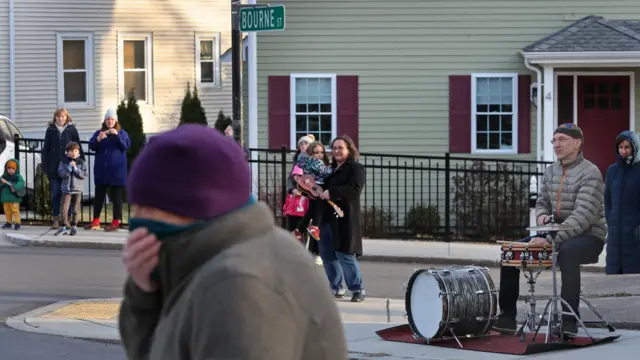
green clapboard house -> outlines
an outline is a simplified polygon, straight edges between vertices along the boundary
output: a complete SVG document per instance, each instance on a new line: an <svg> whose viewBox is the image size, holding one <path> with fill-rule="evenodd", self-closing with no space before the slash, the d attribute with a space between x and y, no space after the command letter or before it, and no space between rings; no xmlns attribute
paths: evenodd
<svg viewBox="0 0 640 360"><path fill-rule="evenodd" d="M311 132L326 144L338 134L347 134L356 140L361 152L391 154L442 156L447 153L462 157L553 161L552 132L559 123L574 122L583 129L585 136L585 155L604 171L615 160L614 143L616 135L623 130L636 129L637 73L640 62L640 3L628 0L592 1L566 0L500 1L446 0L440 1L390 0L280 0L286 6L286 30L257 34L259 147L266 148L295 147L296 138ZM389 176L390 189L368 188L369 204L383 202L396 211L396 218L403 218L417 201L395 190L406 179L397 172ZM439 176L439 185L430 185L427 191L435 198L421 201L441 207L443 200L434 197L448 181ZM415 176L407 175L412 192L427 188ZM383 174L371 176L380 184L387 176ZM380 196L373 200L371 193L380 191Z"/></svg>

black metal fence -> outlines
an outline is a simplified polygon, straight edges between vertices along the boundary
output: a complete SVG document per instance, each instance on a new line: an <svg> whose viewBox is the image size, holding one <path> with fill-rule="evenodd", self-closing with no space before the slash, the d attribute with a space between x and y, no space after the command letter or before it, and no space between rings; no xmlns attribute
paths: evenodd
<svg viewBox="0 0 640 360"><path fill-rule="evenodd" d="M534 161L457 157L446 154L442 156L420 156L362 153L360 159L366 170L366 185L361 196L362 215L361 220L364 236L372 238L408 238L486 242L504 239L517 239L528 235L530 211L530 197L538 194L538 185L547 163ZM286 196L286 180L293 165L293 152L285 148L278 150L252 149L252 177L259 199L269 204L282 225L287 226L281 210Z"/></svg>
<svg viewBox="0 0 640 360"><path fill-rule="evenodd" d="M530 196L538 193L538 185L547 163L532 161L445 156L420 156L362 153L360 159L366 170L366 185L361 196L362 215L361 220L364 236L374 238L398 238L439 239L463 241L494 241L498 239L514 239L526 236L526 228L529 224ZM286 195L286 181L293 165L293 151L283 148L279 150L251 149L250 163L254 190L259 199L269 204L280 224L286 227L286 218L281 214ZM33 223L51 220L51 197L47 178L39 168L43 139L16 139L15 152L21 162L22 174L27 182L28 194L23 206L22 221ZM94 190L93 175L94 153L90 150L86 141L82 141L83 151L90 171L86 180L82 208L79 221L85 223L92 220ZM112 208L108 204L101 214L102 221L111 222ZM128 224L130 206L124 202L122 224Z"/></svg>
<svg viewBox="0 0 640 360"><path fill-rule="evenodd" d="M44 143L44 139L24 138L15 137L14 141L15 147L14 152L21 165L21 173L25 180L27 187L27 194L23 200L21 212L21 219L23 223L34 224L49 223L51 219L52 201L49 181L41 168L41 154ZM80 141L89 170L88 175L84 182L84 188L82 199L81 211L78 215L79 224L90 223L93 219L93 200L95 193L95 186L93 176L93 170L95 153L89 149L89 141ZM112 206L107 195L105 204L100 215L101 222L109 224L112 220ZM126 200L123 206L123 215L122 224L126 225L129 219L130 207Z"/></svg>

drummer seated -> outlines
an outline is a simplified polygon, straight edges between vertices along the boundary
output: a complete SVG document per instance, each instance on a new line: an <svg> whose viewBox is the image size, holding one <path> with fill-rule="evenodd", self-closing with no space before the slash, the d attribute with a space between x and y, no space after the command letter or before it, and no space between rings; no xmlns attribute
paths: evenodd
<svg viewBox="0 0 640 360"><path fill-rule="evenodd" d="M546 168L542 181L536 205L536 214L537 224L542 225L548 223L550 215L555 215L555 223L569 225L572 229L558 232L554 239L559 246L558 255L558 265L561 270L561 284L560 295L579 317L579 299L581 286L580 266L591 262L601 254L605 243L607 230L604 214L604 185L600 171L594 164L583 157L582 148L584 140L581 129L572 124L563 124L555 130L553 138L554 150L558 160ZM519 281L520 270L516 267L501 266L499 298L500 314L493 329L503 333L516 333L517 302L520 288ZM577 325L574 316L563 316L563 332L569 337L577 335ZM528 245L551 245L552 236L532 238ZM564 312L570 312L563 303L562 308Z"/></svg>

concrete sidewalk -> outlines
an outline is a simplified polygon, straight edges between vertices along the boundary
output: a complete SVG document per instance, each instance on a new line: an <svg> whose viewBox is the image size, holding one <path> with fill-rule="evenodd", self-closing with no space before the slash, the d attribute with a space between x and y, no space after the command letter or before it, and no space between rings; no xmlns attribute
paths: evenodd
<svg viewBox="0 0 640 360"><path fill-rule="evenodd" d="M347 300L336 300L341 313L345 328L351 359L458 359L521 359L525 357L485 353L436 347L388 342L382 340L375 334L376 330L407 323L404 314L404 301L368 298L364 303L352 303ZM88 299L82 300L60 302L8 319L6 324L15 329L45 334L120 343L117 319L120 299ZM620 359L634 359L640 351L640 333L627 330L617 330L616 334L621 335L620 339L610 344L591 347L586 349L547 353L542 355L547 359L561 359L567 356L578 356L582 359L602 359L605 354L613 355ZM612 334L601 329L590 329L590 335L595 336ZM623 301L615 306L625 306Z"/></svg>
<svg viewBox="0 0 640 360"><path fill-rule="evenodd" d="M406 262L429 264L452 265L472 265L494 267L499 265L501 254L499 244L478 244L474 243L425 241L393 240L363 239L364 255L360 258L363 261ZM111 233L107 233L103 231L91 231L79 230L78 236L54 236L54 231L46 227L26 226L19 231L5 230L1 232L7 242L20 246L36 246L99 249L121 249L126 240L127 230L121 230ZM597 264L583 266L583 271L604 272L605 259L606 255L604 250Z"/></svg>

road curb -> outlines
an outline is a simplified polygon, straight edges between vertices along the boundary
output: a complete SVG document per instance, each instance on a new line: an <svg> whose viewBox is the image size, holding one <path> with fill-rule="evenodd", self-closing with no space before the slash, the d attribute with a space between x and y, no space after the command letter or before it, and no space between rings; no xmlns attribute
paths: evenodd
<svg viewBox="0 0 640 360"><path fill-rule="evenodd" d="M74 303L93 302L101 302L117 300L121 300L121 298L95 298L91 299L79 299L59 301L43 307L37 308L25 313L8 318L5 322L7 326L16 330L34 333L72 338L111 344L121 344L121 340L118 331L117 338L112 336L95 334L92 336L80 333L76 329L75 331L55 330L49 328L45 329L29 324L29 319L37 318L61 308ZM617 330L640 330L640 322L610 322ZM345 324L363 323L382 323L380 322L347 321ZM384 324L394 325L397 322L384 322ZM602 327L588 326L589 329ZM78 322L83 322L87 320L77 319ZM378 299L384 298L371 298L371 300ZM520 324L524 319L519 319ZM100 327L105 325L96 325Z"/></svg>
<svg viewBox="0 0 640 360"><path fill-rule="evenodd" d="M383 255L364 255L358 258L361 261L378 262L399 263L430 264L428 265L446 265L477 266L495 268L500 267L500 260L475 259L432 257L403 256ZM6 240L16 245L28 247L43 247L66 248L84 249L107 250L122 250L124 245L120 243L83 241L79 240L67 241L62 238L56 241L46 240L40 240L26 235L15 233L6 233ZM605 273L604 267L595 265L586 265L581 268L583 272Z"/></svg>
<svg viewBox="0 0 640 360"><path fill-rule="evenodd" d="M426 264L433 265L442 265L477 266L495 268L500 267L500 260L475 259L432 257L402 256L380 255L364 255L359 257L359 261L401 263ZM86 241L79 240L67 241L63 239L54 241L48 240L39 240L26 235L15 233L7 233L6 236L7 241L19 246L30 247L43 247L66 248L108 250L122 250L124 245L119 243ZM604 267L595 265L586 265L581 268L583 272L605 273Z"/></svg>
<svg viewBox="0 0 640 360"><path fill-rule="evenodd" d="M474 266L494 268L500 267L501 263L499 260L475 259L468 259L460 258L456 259L452 258L432 257L414 257L398 256L376 255L363 255L358 258L359 261L379 262L402 263L407 263L437 265L455 265ZM594 265L585 265L581 268L583 272L605 273L605 267Z"/></svg>
<svg viewBox="0 0 640 360"><path fill-rule="evenodd" d="M74 303L83 302L92 302L107 301L120 298L102 298L98 299L80 299L59 301L45 306L34 309L28 312L7 318L5 322L7 326L16 330L46 335L50 335L87 340L116 344L120 344L122 340L111 337L97 336L88 336L68 331L49 329L42 329L28 323L28 319L33 318L37 318L41 316L52 312L58 309Z"/></svg>
<svg viewBox="0 0 640 360"><path fill-rule="evenodd" d="M103 242L81 241L83 240L66 241L63 239L54 241L46 240L38 240L22 234L10 233L6 233L6 240L17 245L27 247L45 247L66 248L89 249L112 250L122 250L124 244L117 243Z"/></svg>

